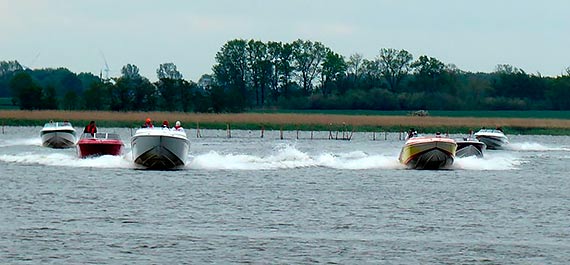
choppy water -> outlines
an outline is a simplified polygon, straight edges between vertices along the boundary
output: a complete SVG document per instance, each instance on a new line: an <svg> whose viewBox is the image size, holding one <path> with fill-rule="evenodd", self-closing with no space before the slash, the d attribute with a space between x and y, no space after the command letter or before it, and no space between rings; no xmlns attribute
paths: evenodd
<svg viewBox="0 0 570 265"><path fill-rule="evenodd" d="M292 264L320 263L335 264L570 264L570 137L536 136L511 136L509 150L487 152L484 159L469 158L457 159L452 170L436 171L405 170L396 160L403 142L394 134L373 142L371 134L355 134L352 141L310 140L307 132L299 133L302 139L296 140L296 132L287 132L284 140L279 140L278 132L267 132L262 140L258 132L236 131L228 140L224 131L203 131L204 138L196 139L194 130L187 131L192 142L189 162L183 170L169 171L136 170L129 156L130 129L109 129L121 134L127 145L125 156L78 159L74 149L57 150L41 147L38 127L5 127L5 134L0 134L0 264L193 264L216 263ZM326 138L328 133L320 132L313 137Z"/></svg>

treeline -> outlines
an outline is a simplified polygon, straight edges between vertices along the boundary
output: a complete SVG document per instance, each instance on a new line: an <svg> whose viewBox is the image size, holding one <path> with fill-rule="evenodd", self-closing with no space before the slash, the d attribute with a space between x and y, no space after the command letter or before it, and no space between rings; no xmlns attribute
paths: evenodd
<svg viewBox="0 0 570 265"><path fill-rule="evenodd" d="M382 48L374 59L368 59L356 53L346 58L319 42L300 40L289 43L236 39L227 42L216 55L212 73L203 75L198 82L186 81L173 63L161 64L157 70L158 81L153 83L139 74L138 67L129 64L123 67L119 77L109 78L86 73L75 74L63 68L33 70L25 69L16 61L0 62L0 97L10 96L23 109L40 109L44 108L131 111L159 110L193 112L239 112L251 109L267 108L278 109L359 109L384 110L570 110L570 68L566 69L566 74L555 77L545 77L538 74L530 74L512 65L498 65L493 73L474 73L460 70L452 64L447 64L427 55L422 55L415 59L413 55L405 50Z"/></svg>

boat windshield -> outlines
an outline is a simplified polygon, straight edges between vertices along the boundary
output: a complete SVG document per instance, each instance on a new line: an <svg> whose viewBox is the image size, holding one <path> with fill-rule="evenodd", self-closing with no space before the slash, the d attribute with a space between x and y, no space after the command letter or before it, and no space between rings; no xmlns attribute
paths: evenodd
<svg viewBox="0 0 570 265"><path fill-rule="evenodd" d="M500 130L494 129L483 129L479 130L479 133L504 133Z"/></svg>
<svg viewBox="0 0 570 265"><path fill-rule="evenodd" d="M93 135L90 133L83 133L81 137L83 139L105 139L116 140L120 140L120 136L116 133L108 133L102 132L100 133L96 133Z"/></svg>
<svg viewBox="0 0 570 265"><path fill-rule="evenodd" d="M52 122L45 123L44 127L49 128L66 127L72 126L70 122L54 122L50 121Z"/></svg>

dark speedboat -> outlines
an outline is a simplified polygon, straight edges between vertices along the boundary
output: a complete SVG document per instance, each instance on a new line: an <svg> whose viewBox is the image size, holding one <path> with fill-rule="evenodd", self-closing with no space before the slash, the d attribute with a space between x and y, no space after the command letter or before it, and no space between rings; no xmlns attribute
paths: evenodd
<svg viewBox="0 0 570 265"><path fill-rule="evenodd" d="M456 140L457 146L456 157L464 157L475 156L480 158L484 156L484 151L486 148L486 144L472 137L466 137L460 140Z"/></svg>

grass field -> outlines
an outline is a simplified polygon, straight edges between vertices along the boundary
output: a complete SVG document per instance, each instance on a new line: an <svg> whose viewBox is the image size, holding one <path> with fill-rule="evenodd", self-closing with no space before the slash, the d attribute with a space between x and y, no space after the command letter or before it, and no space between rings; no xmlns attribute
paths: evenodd
<svg viewBox="0 0 570 265"><path fill-rule="evenodd" d="M524 113L517 114L517 118L506 117L432 116L424 117L388 115L325 114L291 113L250 113L228 114L203 114L170 112L119 112L97 111L36 111L0 110L0 120L3 125L34 126L42 125L49 120L68 120L81 128L91 120L95 120L100 127L139 127L147 117L153 119L158 126L163 120L167 120L172 124L177 120L181 121L186 128L209 128L224 129L229 125L235 129L255 129L314 130L340 130L369 131L405 131L412 126L421 132L432 132L439 131L452 133L457 132L464 133L469 130L476 130L482 127L492 128L500 126L509 133L570 135L570 119L560 118L530 118Z"/></svg>
<svg viewBox="0 0 570 265"><path fill-rule="evenodd" d="M14 110L19 109L19 107L12 104L12 98L6 97L0 97L0 110Z"/></svg>
<svg viewBox="0 0 570 265"><path fill-rule="evenodd" d="M506 111L508 110L500 111L429 111L430 116L445 117L476 117L499 118L537 118L560 119L570 119L570 111ZM280 110L276 111L266 110L255 110L250 113L279 113L324 114L349 115L371 115L394 116L408 116L411 111L385 111L363 110Z"/></svg>

